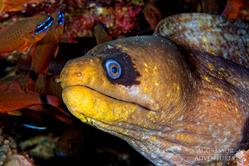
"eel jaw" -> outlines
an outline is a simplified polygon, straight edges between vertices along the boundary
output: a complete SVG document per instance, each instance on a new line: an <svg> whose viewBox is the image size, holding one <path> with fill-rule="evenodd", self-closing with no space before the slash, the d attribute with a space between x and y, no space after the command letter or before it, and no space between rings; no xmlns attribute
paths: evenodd
<svg viewBox="0 0 249 166"><path fill-rule="evenodd" d="M97 121L100 121L108 123L119 122L126 122L130 115L139 108L139 106L135 104L123 101L109 97L97 91L82 85L71 85L73 86L68 86L63 88L62 96L63 100L67 106L68 109L72 114L78 118L83 122L92 125L90 119L93 119Z"/></svg>

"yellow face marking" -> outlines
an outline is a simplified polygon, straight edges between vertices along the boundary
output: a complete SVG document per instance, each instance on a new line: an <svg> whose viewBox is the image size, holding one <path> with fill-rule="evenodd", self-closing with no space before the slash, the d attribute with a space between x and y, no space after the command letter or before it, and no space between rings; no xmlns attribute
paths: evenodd
<svg viewBox="0 0 249 166"><path fill-rule="evenodd" d="M104 95L86 87L82 86L71 86L73 87L68 87L63 90L63 94L62 94L64 102L65 102L69 110L77 117L79 117L83 122L87 121L84 118L85 116L93 119L105 122L122 121L126 121L130 114L134 112L134 111L139 107L134 104L128 103L121 101L115 99ZM79 116L79 115L83 115L84 116Z"/></svg>
<svg viewBox="0 0 249 166"><path fill-rule="evenodd" d="M204 78L205 81L210 82L211 82L211 81L207 75L205 75Z"/></svg>

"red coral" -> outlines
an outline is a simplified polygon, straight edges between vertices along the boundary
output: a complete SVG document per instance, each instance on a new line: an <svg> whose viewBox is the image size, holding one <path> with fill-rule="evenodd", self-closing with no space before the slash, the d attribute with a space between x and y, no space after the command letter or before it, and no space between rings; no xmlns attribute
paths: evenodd
<svg viewBox="0 0 249 166"><path fill-rule="evenodd" d="M114 12L115 18L115 23L117 27L115 27L121 30L121 31L125 33L128 32L133 29L134 25L135 25L136 17L139 13L141 11L141 7L139 6L124 6L116 5L115 8L115 14Z"/></svg>
<svg viewBox="0 0 249 166"><path fill-rule="evenodd" d="M91 30L94 24L94 17L89 14L91 13L84 13L83 15L77 16L69 16L66 24L68 25L65 28L65 32L62 37L62 41L67 42L74 42L74 38L80 37L91 36Z"/></svg>

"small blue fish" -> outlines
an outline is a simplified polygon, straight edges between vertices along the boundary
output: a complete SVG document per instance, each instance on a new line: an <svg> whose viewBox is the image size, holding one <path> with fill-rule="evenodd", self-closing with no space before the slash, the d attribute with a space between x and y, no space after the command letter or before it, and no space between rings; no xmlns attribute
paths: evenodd
<svg viewBox="0 0 249 166"><path fill-rule="evenodd" d="M65 15L64 12L60 11L58 15L58 16L57 20L59 25L64 25L65 18L64 20Z"/></svg>
<svg viewBox="0 0 249 166"><path fill-rule="evenodd" d="M49 15L47 19L38 25L35 29L35 34L38 34L46 30L53 25L54 18L53 17Z"/></svg>
<svg viewBox="0 0 249 166"><path fill-rule="evenodd" d="M39 126L28 124L22 124L22 126L23 126L30 129L39 130L45 130L48 128L44 126Z"/></svg>

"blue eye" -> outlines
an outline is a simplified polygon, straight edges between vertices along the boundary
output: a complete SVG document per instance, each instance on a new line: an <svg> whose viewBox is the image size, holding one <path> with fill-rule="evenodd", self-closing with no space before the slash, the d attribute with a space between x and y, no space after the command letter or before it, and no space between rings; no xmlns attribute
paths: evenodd
<svg viewBox="0 0 249 166"><path fill-rule="evenodd" d="M105 69L109 78L114 79L114 80L120 78L122 73L122 69L120 64L116 60L110 59L106 61L104 65L105 67Z"/></svg>
<svg viewBox="0 0 249 166"><path fill-rule="evenodd" d="M59 25L64 25L64 12L59 12L58 16L58 20L57 20Z"/></svg>
<svg viewBox="0 0 249 166"><path fill-rule="evenodd" d="M36 27L34 32L36 33L34 34L38 34L46 30L50 27L51 27L53 23L53 19L54 20L52 16L48 16L48 18L44 21L41 23Z"/></svg>

